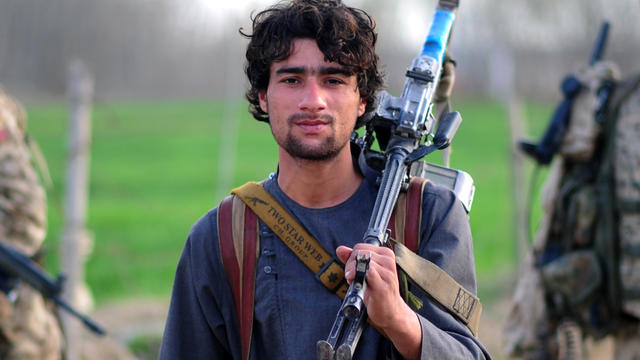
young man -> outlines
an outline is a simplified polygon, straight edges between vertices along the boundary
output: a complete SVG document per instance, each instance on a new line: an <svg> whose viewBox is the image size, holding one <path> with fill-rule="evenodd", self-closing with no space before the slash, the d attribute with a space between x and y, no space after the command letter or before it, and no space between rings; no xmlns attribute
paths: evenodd
<svg viewBox="0 0 640 360"><path fill-rule="evenodd" d="M354 164L349 144L350 135L374 107L374 95L383 82L376 64L374 23L364 11L347 7L336 0L295 0L290 3L278 5L256 15L247 51L247 73L251 87L247 94L252 113L256 119L268 122L279 149L278 172L263 183L264 188L315 237L328 252L333 253L345 264L345 276L350 283L354 278L355 250L371 252L372 256L366 279L368 288L364 299L370 322L386 334L386 339L372 326L367 326L355 352L355 359L385 359L391 352L391 343L405 359L488 358L488 354L464 325L422 293L417 294L426 302L417 314L400 297L394 253L390 249L361 243L377 195L376 176L371 169L361 169ZM260 222L259 256L257 261L251 359L315 359L316 342L327 338L342 300L323 286L296 256L264 223ZM241 358L240 339L232 295L222 264L218 237L217 208L198 221L191 231L178 266L170 309L160 355L160 359ZM476 288L471 236L467 216L461 204L450 191L428 183L424 193L420 255L439 265L461 284L474 293Z"/></svg>

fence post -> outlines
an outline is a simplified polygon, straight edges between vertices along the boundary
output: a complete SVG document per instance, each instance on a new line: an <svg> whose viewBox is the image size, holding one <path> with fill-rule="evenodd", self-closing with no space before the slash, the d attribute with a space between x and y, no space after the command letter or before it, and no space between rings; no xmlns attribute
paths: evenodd
<svg viewBox="0 0 640 360"><path fill-rule="evenodd" d="M218 156L218 167L217 182L215 190L215 197L216 201L222 200L230 191L233 183L235 168L236 149L238 140L238 128L239 114L237 100L242 91L242 81L240 80L242 75L242 64L239 60L242 55L242 50L241 45L234 42L228 46L226 53L225 66L226 70L224 80L225 92L219 137L220 141ZM231 28L236 29L241 28L237 19Z"/></svg>
<svg viewBox="0 0 640 360"><path fill-rule="evenodd" d="M489 92L504 105L506 111L510 135L510 162L512 190L512 197L514 233L516 244L516 253L519 270L528 250L528 235L526 194L527 190L525 178L525 159L518 147L518 142L524 134L524 119L521 102L517 94L515 79L516 73L516 65L512 54L504 47L499 46L494 50L489 63Z"/></svg>
<svg viewBox="0 0 640 360"><path fill-rule="evenodd" d="M63 298L80 311L86 312L94 305L88 288L84 281L84 264L92 246L92 234L85 228L88 199L89 159L91 140L91 114L94 86L92 76L83 62L79 60L74 60L69 64L68 73L69 121L67 171L64 216L65 222L60 249L61 271L66 277L63 293ZM81 322L64 313L60 313L65 335L67 359L72 360L80 359L81 349Z"/></svg>
<svg viewBox="0 0 640 360"><path fill-rule="evenodd" d="M517 250L518 269L522 271L522 265L525 258L530 247L528 237L527 198L526 194L527 190L525 175L525 159L523 154L519 149L518 142L522 137L524 133L523 128L524 119L521 100L512 97L508 103L508 116L510 120L512 178L515 215L514 223L516 228L515 231Z"/></svg>

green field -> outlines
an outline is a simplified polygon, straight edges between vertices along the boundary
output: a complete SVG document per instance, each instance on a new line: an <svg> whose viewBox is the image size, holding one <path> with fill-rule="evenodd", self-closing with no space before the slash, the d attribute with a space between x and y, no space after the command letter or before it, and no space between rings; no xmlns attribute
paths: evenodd
<svg viewBox="0 0 640 360"><path fill-rule="evenodd" d="M194 222L221 199L216 197L223 110L220 104L203 102L164 102L160 103L96 105L93 114L93 134L91 158L90 202L87 227L94 233L94 246L86 267L87 280L98 303L138 296L168 297L171 289L175 267L189 229ZM451 166L469 172L475 180L476 193L470 219L473 233L479 284L492 284L495 276L512 270L516 261L514 231L512 224L511 184L509 168L509 133L504 109L496 103L485 101L465 101L454 106L462 113L464 121L454 142ZM57 268L57 249L61 232L65 185L67 142L67 109L62 105L41 105L28 107L30 132L40 145L51 169L54 185L49 191L49 232L45 244L49 247L48 268L54 273ZM232 186L264 177L276 168L276 149L267 125L253 120L247 113L245 103L239 103L230 113L238 113L238 135ZM529 118L538 119L537 129L543 127L550 111L545 106L528 107ZM439 161L440 154L433 154L434 161Z"/></svg>

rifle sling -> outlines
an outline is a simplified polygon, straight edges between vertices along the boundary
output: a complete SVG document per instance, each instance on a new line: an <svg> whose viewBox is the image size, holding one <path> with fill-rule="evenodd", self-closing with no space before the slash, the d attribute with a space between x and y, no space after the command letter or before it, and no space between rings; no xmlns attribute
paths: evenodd
<svg viewBox="0 0 640 360"><path fill-rule="evenodd" d="M316 276L328 290L336 293L342 300L345 296L348 286L344 278L344 271L341 264L323 248L314 237L310 234L259 184L255 182L250 182L240 187L233 189L231 193L239 197L296 255ZM407 274L414 284L418 286L458 318L477 336L482 307L477 297L469 292L438 266L414 253L405 246L396 242L395 247L396 261L399 267Z"/></svg>
<svg viewBox="0 0 640 360"><path fill-rule="evenodd" d="M426 292L449 311L461 320L472 332L477 338L482 306L479 299L460 285L448 274L434 263L427 260L413 252L402 244L396 242L394 249L397 264L409 277L413 283Z"/></svg>
<svg viewBox="0 0 640 360"><path fill-rule="evenodd" d="M249 182L244 185L231 191L231 193L239 197L283 242L315 275L318 280L328 289L343 299L348 289L348 285L344 277L344 271L342 265L321 246L317 240L284 209L280 203L276 200L259 184L255 182Z"/></svg>

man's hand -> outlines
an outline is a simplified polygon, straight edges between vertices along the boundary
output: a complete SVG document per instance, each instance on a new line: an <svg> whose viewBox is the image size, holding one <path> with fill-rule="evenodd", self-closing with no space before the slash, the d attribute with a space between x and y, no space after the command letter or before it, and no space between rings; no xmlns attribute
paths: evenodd
<svg viewBox="0 0 640 360"><path fill-rule="evenodd" d="M420 323L414 311L405 303L400 294L398 278L394 253L390 248L361 243L352 249L344 246L339 246L336 251L337 256L345 265L345 278L350 285L355 276L355 268L356 262L355 257L356 251L367 252L371 253L371 258L366 276L367 287L364 296L364 301L369 319L374 324L384 331L405 359L416 359L420 358L422 336Z"/></svg>

